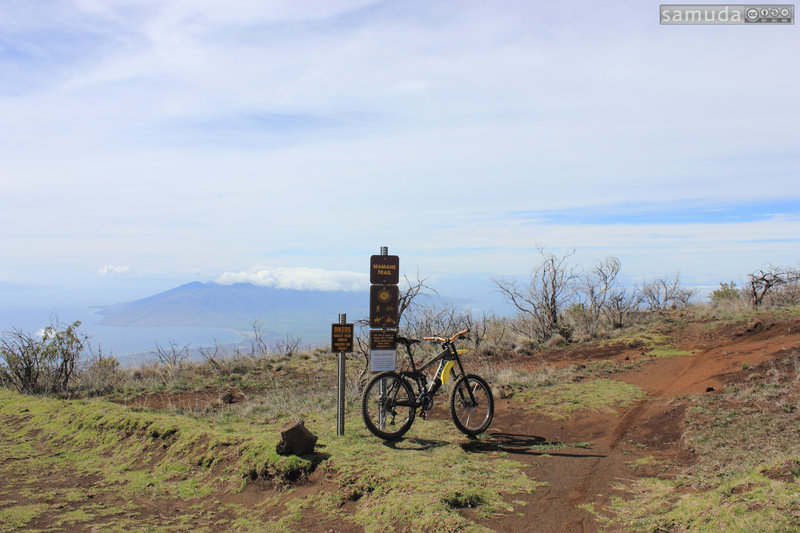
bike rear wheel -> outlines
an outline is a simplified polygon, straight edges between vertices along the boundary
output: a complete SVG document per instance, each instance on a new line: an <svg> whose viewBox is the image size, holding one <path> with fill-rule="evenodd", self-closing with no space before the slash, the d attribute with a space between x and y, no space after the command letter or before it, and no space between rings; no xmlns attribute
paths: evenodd
<svg viewBox="0 0 800 533"><path fill-rule="evenodd" d="M450 404L451 415L457 428L464 433L471 436L479 434L487 430L493 417L494 407L493 397L488 384L484 379L476 375L468 374L460 378L455 384L451 393Z"/></svg>
<svg viewBox="0 0 800 533"><path fill-rule="evenodd" d="M412 387L407 381L395 372L385 372L375 376L367 385L362 396L362 415L366 426L375 436L387 440L394 440L399 438L409 430L414 420L416 412L416 403Z"/></svg>

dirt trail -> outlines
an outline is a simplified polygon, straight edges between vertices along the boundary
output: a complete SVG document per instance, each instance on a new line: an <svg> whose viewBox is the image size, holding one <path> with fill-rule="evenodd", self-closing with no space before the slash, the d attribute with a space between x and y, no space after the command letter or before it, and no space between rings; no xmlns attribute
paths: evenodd
<svg viewBox="0 0 800 533"><path fill-rule="evenodd" d="M513 400L499 400L489 446L503 450L527 465L526 472L531 478L549 483L529 496L513 496L516 501L525 500L524 516L510 514L500 519L488 521L472 517L499 532L594 532L601 526L585 508L587 504L603 506L615 495L625 496L618 488L639 477L673 475L678 466L692 463L691 452L682 448L680 442L684 427L684 413L689 404L684 395L713 393L736 379L744 369L778 358L790 351L800 348L800 321L768 322L756 321L745 326L734 326L710 332L697 325L683 332L675 344L696 355L650 358L637 348L605 349L605 355L617 360L642 360L637 369L611 377L638 386L645 392L646 398L617 413L576 413L566 421L556 421L544 416L531 414ZM587 359L586 349L572 354L558 353L557 363L578 363ZM531 452L531 445L562 444L567 446L548 452Z"/></svg>

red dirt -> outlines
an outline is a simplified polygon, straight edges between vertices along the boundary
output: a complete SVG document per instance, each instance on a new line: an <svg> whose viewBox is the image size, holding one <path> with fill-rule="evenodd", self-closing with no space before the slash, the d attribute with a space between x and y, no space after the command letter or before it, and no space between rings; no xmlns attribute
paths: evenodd
<svg viewBox="0 0 800 533"><path fill-rule="evenodd" d="M247 392L239 390L222 391L215 389L206 389L201 391L190 391L175 393L166 392L153 394L145 394L132 398L118 399L112 400L124 405L134 405L146 407L150 409L177 409L187 411L201 411L209 406L240 403L248 398Z"/></svg>

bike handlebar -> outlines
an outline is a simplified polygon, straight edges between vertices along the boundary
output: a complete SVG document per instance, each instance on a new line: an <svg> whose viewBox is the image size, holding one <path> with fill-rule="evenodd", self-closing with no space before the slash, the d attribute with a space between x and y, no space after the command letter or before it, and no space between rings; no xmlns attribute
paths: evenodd
<svg viewBox="0 0 800 533"><path fill-rule="evenodd" d="M443 343L446 342L450 342L457 338L461 338L464 335L469 333L470 329L466 329L459 332L448 338L441 337L435 336L437 337L424 337L423 340Z"/></svg>

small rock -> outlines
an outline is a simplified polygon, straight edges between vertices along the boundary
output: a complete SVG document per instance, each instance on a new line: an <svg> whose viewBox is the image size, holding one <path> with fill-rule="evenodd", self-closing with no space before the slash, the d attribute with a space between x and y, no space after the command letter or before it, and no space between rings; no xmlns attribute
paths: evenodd
<svg viewBox="0 0 800 533"><path fill-rule="evenodd" d="M234 396L233 392L229 391L226 391L220 395L219 400L224 404L232 404L234 401L235 396Z"/></svg>
<svg viewBox="0 0 800 533"><path fill-rule="evenodd" d="M705 392L714 392L716 388L708 386L710 387L707 387Z"/></svg>
<svg viewBox="0 0 800 533"><path fill-rule="evenodd" d="M318 438L305 427L304 421L300 420L298 422L284 426L281 431L281 440L276 446L276 452L282 455L304 455L312 453Z"/></svg>

